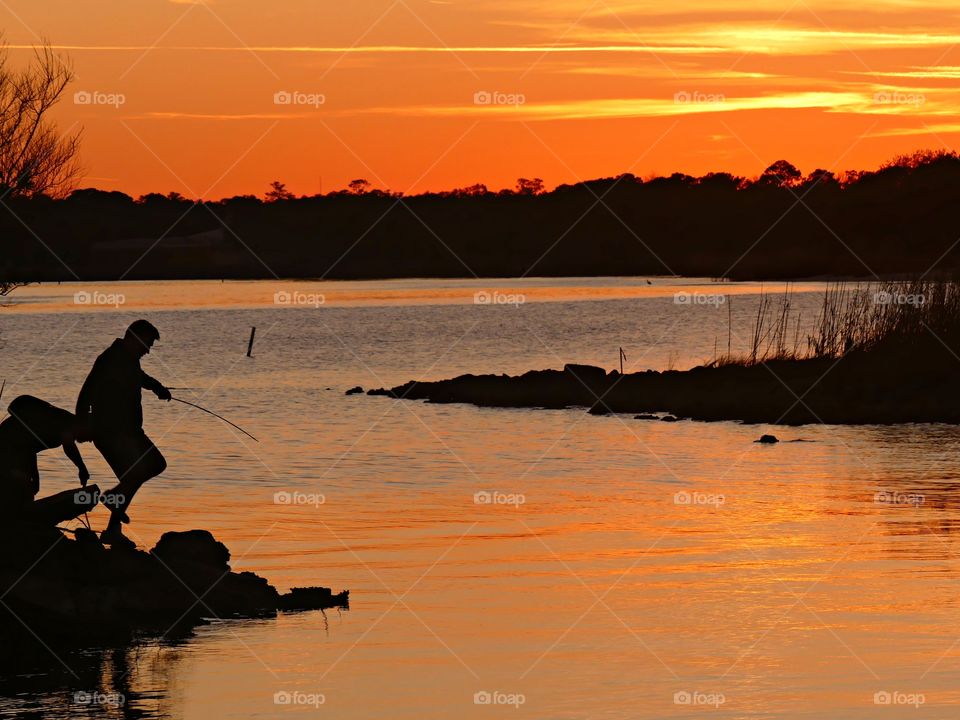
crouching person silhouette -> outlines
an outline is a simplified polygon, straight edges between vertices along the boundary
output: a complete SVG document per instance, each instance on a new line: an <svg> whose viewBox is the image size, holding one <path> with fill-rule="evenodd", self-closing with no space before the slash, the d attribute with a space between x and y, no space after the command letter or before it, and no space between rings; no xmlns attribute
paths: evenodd
<svg viewBox="0 0 960 720"><path fill-rule="evenodd" d="M118 338L96 360L80 392L77 402L77 416L90 416L94 443L117 477L118 485L103 495L104 503L111 513L108 525L101 535L102 543L113 546L133 547L134 543L122 533L122 524L129 522L127 510L134 496L144 483L162 473L167 467L164 457L143 431L141 389L151 390L160 399L169 401L172 397L168 389L141 369L140 362L160 336L158 330L146 320L137 320L129 326L123 338Z"/></svg>
<svg viewBox="0 0 960 720"><path fill-rule="evenodd" d="M0 425L0 483L12 518L27 519L32 515L32 504L40 488L40 478L37 463L38 452L60 447L77 468L81 487L85 487L90 477L76 443L91 441L92 428L84 419L33 396L25 395L14 399L8 407L9 416Z"/></svg>

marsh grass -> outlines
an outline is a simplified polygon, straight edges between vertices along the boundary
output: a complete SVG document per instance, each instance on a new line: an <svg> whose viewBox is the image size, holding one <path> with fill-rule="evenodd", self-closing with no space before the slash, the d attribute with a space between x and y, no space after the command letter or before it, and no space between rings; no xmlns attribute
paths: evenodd
<svg viewBox="0 0 960 720"><path fill-rule="evenodd" d="M936 343L949 349L960 339L960 282L951 280L904 280L861 284L839 283L828 285L812 329L803 329L801 312L795 312L790 286L778 297L761 293L752 331L750 350L745 354L726 353L715 357L710 366L740 365L747 366L779 360L836 359L853 352L887 352Z"/></svg>

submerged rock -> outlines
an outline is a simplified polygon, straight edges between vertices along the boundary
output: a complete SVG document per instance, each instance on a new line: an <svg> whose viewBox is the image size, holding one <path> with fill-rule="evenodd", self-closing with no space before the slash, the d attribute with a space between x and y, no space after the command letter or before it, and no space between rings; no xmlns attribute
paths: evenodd
<svg viewBox="0 0 960 720"><path fill-rule="evenodd" d="M137 633L167 633L171 628L200 623L206 618L234 618L270 616L280 610L302 610L349 606L349 590L336 594L326 588L299 588L282 595L265 579L251 572L233 572L229 565L230 551L206 530L165 533L150 552L133 549L106 549L92 531L79 529L73 541L51 526L27 524L6 527L0 534L0 593L5 607L0 608L0 641L15 640L29 631L45 643L104 642L126 639Z"/></svg>

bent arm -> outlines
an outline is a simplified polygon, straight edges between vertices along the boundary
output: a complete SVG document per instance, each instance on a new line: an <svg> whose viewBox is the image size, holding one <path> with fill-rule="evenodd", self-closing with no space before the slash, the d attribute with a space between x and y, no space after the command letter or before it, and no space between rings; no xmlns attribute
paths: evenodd
<svg viewBox="0 0 960 720"><path fill-rule="evenodd" d="M162 399L169 399L170 393L164 385L159 381L143 372L142 373L141 384L142 388L147 389L153 392Z"/></svg>
<svg viewBox="0 0 960 720"><path fill-rule="evenodd" d="M82 475L87 474L87 469L74 439L72 435L68 433L63 436L62 443L63 450L65 454L74 464L78 469Z"/></svg>
<svg viewBox="0 0 960 720"><path fill-rule="evenodd" d="M161 382L141 371L141 386L146 389L156 392L164 388L164 386Z"/></svg>

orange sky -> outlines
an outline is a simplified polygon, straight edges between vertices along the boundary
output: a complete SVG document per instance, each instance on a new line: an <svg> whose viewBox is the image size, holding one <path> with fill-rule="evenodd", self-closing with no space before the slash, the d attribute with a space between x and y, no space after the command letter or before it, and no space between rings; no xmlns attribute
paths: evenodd
<svg viewBox="0 0 960 720"><path fill-rule="evenodd" d="M71 56L78 76L69 96L56 112L61 129L84 127L84 185L140 193L172 190L206 198L262 192L277 178L299 195L337 189L362 176L378 187L413 192L484 182L493 189L513 185L516 176L541 176L548 185L628 172L639 174L725 170L751 176L776 159L787 158L804 170L871 168L895 155L917 149L951 147L960 137L960 6L934 0L783 0L691 0L683 2L640 0L205 0L0 0L0 15L16 61L25 60L28 47L44 36Z"/></svg>

